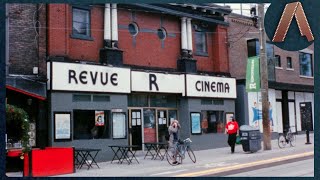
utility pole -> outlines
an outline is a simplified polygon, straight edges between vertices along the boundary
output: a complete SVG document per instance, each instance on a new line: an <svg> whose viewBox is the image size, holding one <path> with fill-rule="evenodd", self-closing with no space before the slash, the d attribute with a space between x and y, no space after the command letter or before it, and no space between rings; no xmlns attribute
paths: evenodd
<svg viewBox="0 0 320 180"><path fill-rule="evenodd" d="M266 38L264 26L264 15L265 17L264 8L264 3L259 3L258 6L259 27L259 32L260 36L259 40L260 44L260 59L261 79L261 87L262 107L263 131L263 144L264 150L271 150L271 137L270 126L269 113L268 82L268 66L266 54Z"/></svg>

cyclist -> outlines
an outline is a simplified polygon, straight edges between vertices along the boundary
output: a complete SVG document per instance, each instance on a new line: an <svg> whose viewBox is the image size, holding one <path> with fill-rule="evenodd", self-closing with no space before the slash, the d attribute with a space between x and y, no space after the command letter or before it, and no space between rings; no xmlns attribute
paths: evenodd
<svg viewBox="0 0 320 180"><path fill-rule="evenodd" d="M178 121L179 120L173 120L171 123L171 124L168 129L169 135L170 135L169 140L169 147L176 147L178 142L178 132L181 126L180 125ZM171 153L175 155L173 157L174 161L173 164L177 164L176 158L178 153L177 148L171 148L173 152Z"/></svg>

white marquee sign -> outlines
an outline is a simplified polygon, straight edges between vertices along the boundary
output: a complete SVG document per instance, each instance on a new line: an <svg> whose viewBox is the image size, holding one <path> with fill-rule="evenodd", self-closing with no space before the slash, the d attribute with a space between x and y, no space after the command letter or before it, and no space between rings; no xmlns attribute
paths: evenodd
<svg viewBox="0 0 320 180"><path fill-rule="evenodd" d="M52 74L51 78L52 84L52 90L78 91L97 92L107 92L126 93L130 93L130 69L124 68L118 68L95 65L81 64L72 63L56 62L52 62L51 66Z"/></svg>
<svg viewBox="0 0 320 180"><path fill-rule="evenodd" d="M171 93L180 93L184 95L185 90L184 79L184 75L169 74L159 73L132 71L132 91L143 92L150 92Z"/></svg>
<svg viewBox="0 0 320 180"><path fill-rule="evenodd" d="M210 76L190 75L186 75L186 83L187 91L186 95L188 96L195 97L202 97L223 98L235 98L237 97L236 92L236 81L234 78L230 78L216 77Z"/></svg>

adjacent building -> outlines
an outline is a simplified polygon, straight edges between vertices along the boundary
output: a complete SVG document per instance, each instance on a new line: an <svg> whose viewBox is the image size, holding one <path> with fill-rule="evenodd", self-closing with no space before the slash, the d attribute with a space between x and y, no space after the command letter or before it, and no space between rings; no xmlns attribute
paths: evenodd
<svg viewBox="0 0 320 180"><path fill-rule="evenodd" d="M277 133L281 133L286 129L290 127L293 132L299 132L307 130L313 130L314 108L314 73L313 69L314 49L313 45L303 50L295 52L285 51L267 42L266 53L267 51L269 78L269 100L270 104L269 111L272 132ZM237 78L237 87L236 114L237 119L243 124L247 124L259 127L262 132L262 112L261 97L260 93L251 92L247 93L245 85L246 79L246 74L247 58L259 55L260 45L258 41L259 37L259 30L257 27L255 19L251 16L240 15L231 13L228 17L228 21L230 24L228 31L229 53L230 70L231 76Z"/></svg>

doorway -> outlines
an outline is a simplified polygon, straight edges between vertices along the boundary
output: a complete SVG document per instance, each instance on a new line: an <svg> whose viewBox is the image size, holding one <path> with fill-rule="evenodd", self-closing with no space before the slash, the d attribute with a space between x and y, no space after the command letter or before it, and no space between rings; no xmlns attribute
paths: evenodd
<svg viewBox="0 0 320 180"><path fill-rule="evenodd" d="M139 146L140 147L135 149L140 150L141 150L142 144L143 143L142 140L143 137L142 130L143 119L142 114L142 109L129 109L129 117L130 121L129 122L130 136L130 140L129 144L134 145L135 145Z"/></svg>
<svg viewBox="0 0 320 180"><path fill-rule="evenodd" d="M301 121L301 125L302 131L307 131L305 130L312 131L313 131L313 127L312 112L312 106L311 102L303 102L305 103L300 103L300 111Z"/></svg>
<svg viewBox="0 0 320 180"><path fill-rule="evenodd" d="M137 145L143 148L142 144L149 142L165 142L165 136L168 130L169 125L174 119L178 119L178 112L176 108L129 108L128 112L129 116L129 145ZM141 151L141 148L137 149Z"/></svg>

